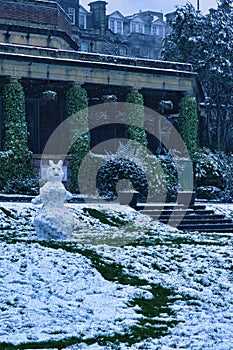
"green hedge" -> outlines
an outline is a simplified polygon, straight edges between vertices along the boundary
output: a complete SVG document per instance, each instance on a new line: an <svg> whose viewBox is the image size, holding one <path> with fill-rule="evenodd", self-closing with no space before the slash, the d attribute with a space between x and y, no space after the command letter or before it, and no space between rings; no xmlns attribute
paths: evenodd
<svg viewBox="0 0 233 350"><path fill-rule="evenodd" d="M180 116L179 120L180 124L180 129L182 137L184 141L189 152L191 158L193 158L194 153L197 151L198 147L198 123L197 104L196 99L193 97L187 96L183 98L182 99L180 103Z"/></svg>
<svg viewBox="0 0 233 350"><path fill-rule="evenodd" d="M11 186L11 182L16 183L18 178L22 182L25 178L29 179L34 177L32 161L32 152L29 151L27 143L28 137L27 127L25 113L25 98L22 85L18 82L12 82L4 85L3 96L3 109L4 113L3 128L3 150L0 154L0 164L2 171L0 177L0 186L2 190L6 185L14 191L14 186Z"/></svg>
<svg viewBox="0 0 233 350"><path fill-rule="evenodd" d="M128 93L127 98L127 108L128 116L127 114L128 122L129 126L127 132L127 136L131 139L136 141L145 146L147 146L147 138L146 133L143 128L144 128L144 104L143 95L137 92L135 93Z"/></svg>
<svg viewBox="0 0 233 350"><path fill-rule="evenodd" d="M69 124L71 141L71 145L70 152L72 156L71 165L71 171L70 190L75 193L79 193L78 178L78 174L80 165L83 159L90 149L90 135L88 123L88 101L87 94L86 90L79 87L73 87L68 90L66 97L66 105L67 115L69 118Z"/></svg>

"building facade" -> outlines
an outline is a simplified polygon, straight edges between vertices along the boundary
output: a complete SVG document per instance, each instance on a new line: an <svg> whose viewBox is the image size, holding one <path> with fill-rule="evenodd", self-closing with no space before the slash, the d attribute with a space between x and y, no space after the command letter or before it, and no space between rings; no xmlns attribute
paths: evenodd
<svg viewBox="0 0 233 350"><path fill-rule="evenodd" d="M83 52L95 52L114 55L150 59L157 59L162 46L162 41L168 30L167 24L164 20L162 12L152 11L141 11L130 16L125 16L117 10L110 14L106 14L107 1L94 1L89 4L89 11L84 8L77 0L59 0L60 4L70 16L72 25L72 37L80 46L79 50Z"/></svg>
<svg viewBox="0 0 233 350"><path fill-rule="evenodd" d="M108 17L100 18L100 14L93 17L79 6L79 11L67 13L58 3L41 0L16 0L12 1L0 0L0 60L1 64L0 77L0 147L2 151L4 109L3 105L4 99L3 93L5 84L17 81L22 85L25 95L26 117L29 135L29 148L34 154L35 159L39 159L50 136L53 132L66 118L66 97L67 91L74 86L78 86L86 90L89 106L102 103L106 97L113 96L119 102L125 102L128 93L137 92L143 95L144 105L161 114L160 100L172 101L172 106L169 110L169 116L175 119L179 118L179 103L184 95L195 95L199 103L204 98L197 75L189 64L166 62L138 58L117 56L87 52L81 52L77 44L72 38L74 31L72 21L77 24L77 16L84 27L91 23L98 28L89 30L97 34L106 32L106 24L113 27L107 30L113 38L119 34L113 32L122 31L124 37L124 18L117 12ZM109 134L122 137L122 130L116 129L112 131L107 123L104 131L96 129L92 133L92 145L102 141ZM128 27L144 31L143 35L149 35L148 31L153 31L153 21L147 26L139 27L141 15L133 18L132 22L128 21ZM145 119L145 123L150 124L152 128L157 127L156 120L148 115ZM102 1L98 1L91 4L92 12L96 10L93 6L101 4L100 12L104 10L106 3ZM60 134L60 149L56 150L59 154L63 154L63 135ZM150 149L155 153L157 145L151 140ZM105 40L94 43L93 47L104 44ZM93 123L93 116L89 115L90 130ZM74 14L73 20L70 13ZM140 35L136 31L134 35ZM83 14L88 16L83 18ZM160 18L158 23L162 23ZM121 21L121 25L116 22Z"/></svg>

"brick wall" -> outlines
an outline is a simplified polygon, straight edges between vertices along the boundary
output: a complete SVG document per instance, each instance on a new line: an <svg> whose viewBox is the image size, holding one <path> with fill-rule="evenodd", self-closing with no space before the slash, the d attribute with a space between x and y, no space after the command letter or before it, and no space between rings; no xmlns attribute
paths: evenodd
<svg viewBox="0 0 233 350"><path fill-rule="evenodd" d="M58 4L54 3L50 3L45 1L40 1L32 0L29 2L24 0L12 1L0 0L0 13L4 14L4 18L8 19L25 21L26 22L32 22L44 24L48 24L60 27L65 32L70 35L71 33L71 26L69 18L65 12L61 8Z"/></svg>

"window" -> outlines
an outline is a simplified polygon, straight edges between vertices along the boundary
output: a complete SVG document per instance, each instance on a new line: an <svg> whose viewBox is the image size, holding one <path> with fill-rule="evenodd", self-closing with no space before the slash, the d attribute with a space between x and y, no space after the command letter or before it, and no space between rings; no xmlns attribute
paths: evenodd
<svg viewBox="0 0 233 350"><path fill-rule="evenodd" d="M71 20L71 24L75 24L75 8L68 7L68 14Z"/></svg>
<svg viewBox="0 0 233 350"><path fill-rule="evenodd" d="M114 33L123 34L123 21L119 20L115 18L110 18L109 21L109 29Z"/></svg>
<svg viewBox="0 0 233 350"><path fill-rule="evenodd" d="M109 24L109 29L113 32L115 32L115 21L112 19L110 19Z"/></svg>
<svg viewBox="0 0 233 350"><path fill-rule="evenodd" d="M86 42L81 42L81 45L80 50L83 52L88 52L88 43Z"/></svg>
<svg viewBox="0 0 233 350"><path fill-rule="evenodd" d="M144 32L144 24L139 22L134 21L136 22L131 22L131 32L135 32L143 34Z"/></svg>
<svg viewBox="0 0 233 350"><path fill-rule="evenodd" d="M158 36L159 36L163 37L164 35L164 28L161 26L156 27L158 28Z"/></svg>
<svg viewBox="0 0 233 350"><path fill-rule="evenodd" d="M117 21L117 33L122 34L122 21Z"/></svg>
<svg viewBox="0 0 233 350"><path fill-rule="evenodd" d="M152 27L152 35L157 35L157 28L154 24Z"/></svg>
<svg viewBox="0 0 233 350"><path fill-rule="evenodd" d="M86 16L84 14L80 14L79 17L79 27L82 29L86 29Z"/></svg>
<svg viewBox="0 0 233 350"><path fill-rule="evenodd" d="M144 24L138 23L138 24L138 31L139 33L143 33L144 32L143 28L144 30L143 25Z"/></svg>
<svg viewBox="0 0 233 350"><path fill-rule="evenodd" d="M127 51L126 47L120 47L119 50L119 55L122 56L126 56L127 55Z"/></svg>
<svg viewBox="0 0 233 350"><path fill-rule="evenodd" d="M136 48L136 47L132 49L132 56L135 57L140 57L140 48Z"/></svg>
<svg viewBox="0 0 233 350"><path fill-rule="evenodd" d="M142 57L148 59L149 59L149 50L145 49L143 49L142 52Z"/></svg>
<svg viewBox="0 0 233 350"><path fill-rule="evenodd" d="M136 28L136 23L134 22L132 22L131 29L132 27L132 32L136 32L137 31Z"/></svg>

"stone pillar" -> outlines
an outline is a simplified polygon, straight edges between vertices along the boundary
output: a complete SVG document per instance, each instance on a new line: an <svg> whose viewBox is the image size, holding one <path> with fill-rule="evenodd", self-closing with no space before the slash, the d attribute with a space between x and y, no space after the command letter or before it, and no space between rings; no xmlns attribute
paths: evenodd
<svg viewBox="0 0 233 350"><path fill-rule="evenodd" d="M128 136L129 138L138 142L145 146L147 145L147 138L146 133L144 130L144 103L143 96L142 94L138 92L138 90L133 88L131 92L127 94L126 102L128 102L127 108L128 110L127 116L128 120L129 127L128 128Z"/></svg>
<svg viewBox="0 0 233 350"><path fill-rule="evenodd" d="M5 84L3 91L3 112L4 116L3 125L3 152L5 152L4 163L1 165L6 173L5 181L14 181L18 179L25 179L33 176L32 165L32 155L28 148L27 142L28 138L25 110L25 99L23 87L16 79L12 78L9 83Z"/></svg>
<svg viewBox="0 0 233 350"><path fill-rule="evenodd" d="M72 157L71 164L71 172L70 189L72 192L79 193L78 178L78 173L80 165L83 159L90 149L90 134L88 122L88 99L86 90L82 88L79 83L75 83L67 92L66 97L66 108L67 112L70 138L70 152Z"/></svg>

